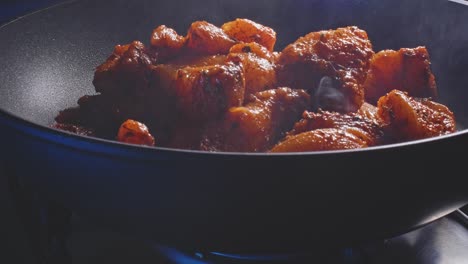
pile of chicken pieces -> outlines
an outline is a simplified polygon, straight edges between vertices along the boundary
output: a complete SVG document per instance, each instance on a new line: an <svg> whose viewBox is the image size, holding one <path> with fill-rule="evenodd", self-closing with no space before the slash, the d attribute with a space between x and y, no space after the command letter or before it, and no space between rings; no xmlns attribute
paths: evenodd
<svg viewBox="0 0 468 264"><path fill-rule="evenodd" d="M112 55L101 65L97 67L93 81L97 94L84 96L77 101L79 106L61 111L57 117L55 127L82 134L113 139L128 143L184 149L232 152L296 152L361 148L444 135L455 131L455 117L446 106L433 101L437 98L436 82L430 68L429 54L425 47L385 50L375 53L366 32L354 26L308 33L279 52L274 51L276 32L272 29L247 19L236 19L218 27L202 20L192 23L186 36L181 36L174 30L163 25L153 30L149 47L138 41L125 45L117 45Z"/></svg>

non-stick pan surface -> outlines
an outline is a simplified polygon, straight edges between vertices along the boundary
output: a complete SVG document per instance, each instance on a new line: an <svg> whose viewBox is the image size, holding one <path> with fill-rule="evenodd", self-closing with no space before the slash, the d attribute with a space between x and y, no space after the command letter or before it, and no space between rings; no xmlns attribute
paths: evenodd
<svg viewBox="0 0 468 264"><path fill-rule="evenodd" d="M308 1L252 0L225 1L139 0L134 1L84 1L72 2L36 13L13 22L0 29L0 86L1 158L16 175L42 192L43 196L60 202L77 212L115 229L160 243L189 248L230 252L286 252L307 250L313 246L330 247L394 235L429 222L450 212L468 202L466 164L457 160L467 155L468 134L465 130L440 138L362 150L290 154L286 155L207 153L131 146L108 141L76 136L47 128L59 110L75 105L81 95L94 93L92 82L94 69L111 53L114 45L127 43L137 39L147 43L153 27L164 24L183 34L194 20L206 20L217 25L238 17L245 17L272 27L278 32L278 51L288 43L311 31L355 24L366 30L376 50L424 45L428 47L439 86L440 100L454 110L462 129L468 118L468 66L468 7L446 1L376 1L312 0Z"/></svg>

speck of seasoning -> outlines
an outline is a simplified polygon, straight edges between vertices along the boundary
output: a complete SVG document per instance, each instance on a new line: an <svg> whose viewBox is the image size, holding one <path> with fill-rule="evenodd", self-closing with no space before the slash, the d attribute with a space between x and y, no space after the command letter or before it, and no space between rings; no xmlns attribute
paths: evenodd
<svg viewBox="0 0 468 264"><path fill-rule="evenodd" d="M250 53L251 51L251 50L250 46L247 45L242 48L242 52L246 53Z"/></svg>

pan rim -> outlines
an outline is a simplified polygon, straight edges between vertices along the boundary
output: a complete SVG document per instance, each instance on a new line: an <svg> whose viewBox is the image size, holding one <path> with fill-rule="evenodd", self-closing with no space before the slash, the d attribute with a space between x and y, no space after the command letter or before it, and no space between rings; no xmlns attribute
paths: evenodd
<svg viewBox="0 0 468 264"><path fill-rule="evenodd" d="M97 151L92 145L98 147L111 148L115 150L128 151L135 153L146 154L146 153L157 154L165 153L190 155L191 156L217 156L240 157L284 157L307 156L321 156L373 152L404 148L448 139L462 136L468 133L468 129L464 129L453 133L429 138L369 147L356 149L337 150L275 153L263 152L259 153L251 152L229 152L219 151L215 152L196 150L136 145L92 136L80 135L74 133L43 125L27 120L1 108L0 109L0 121L2 117L10 120L11 124L15 129L35 138L45 140L59 145L63 147L76 149L82 151L89 151L95 153L104 154L106 153L111 156L119 156L117 152L111 151ZM50 136L63 138L65 141L53 141ZM27 133L26 129L32 129L33 131ZM86 144L78 144L80 143L88 143Z"/></svg>
<svg viewBox="0 0 468 264"><path fill-rule="evenodd" d="M32 11L24 15L22 15L6 22L2 24L0 24L0 30L4 29L6 27L27 17L29 17L36 14L41 13L50 9L69 4L80 1L81 0L67 0L60 2L47 7Z"/></svg>

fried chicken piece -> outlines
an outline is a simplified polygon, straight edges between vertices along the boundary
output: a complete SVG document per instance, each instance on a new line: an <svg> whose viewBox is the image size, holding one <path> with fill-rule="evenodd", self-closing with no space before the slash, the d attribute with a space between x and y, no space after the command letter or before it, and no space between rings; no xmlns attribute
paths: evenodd
<svg viewBox="0 0 468 264"><path fill-rule="evenodd" d="M369 65L369 61L374 53L366 32L354 26L333 30L314 32L307 34L285 48L280 55L278 62L278 79L279 85L308 90L317 98L317 107L327 110L342 112L349 112L358 110L364 101L364 90L363 86ZM330 92L318 88L323 81L322 88L333 88L334 96L330 96ZM323 101L321 95L325 95Z"/></svg>
<svg viewBox="0 0 468 264"><path fill-rule="evenodd" d="M166 139L169 132L168 127L175 115L174 95L155 83L158 78L155 74L154 67L156 60L141 42L136 41L126 45L117 45L112 55L101 65L97 67L93 81L96 91L101 94L90 96L83 96L78 101L79 108L70 109L60 112L56 119L58 123L67 123L79 125L88 128L92 128L97 136L114 140L116 132L124 121L128 119L135 119L145 123L153 131L157 131L162 143Z"/></svg>
<svg viewBox="0 0 468 264"><path fill-rule="evenodd" d="M186 69L190 69L194 71L198 69L201 73L205 67L218 67L227 64L227 55L209 55L207 56L186 56L177 58L167 63L154 66L152 75L155 77L154 85L160 87L164 90L175 97L177 89L174 84L177 82L179 70Z"/></svg>
<svg viewBox="0 0 468 264"><path fill-rule="evenodd" d="M166 61L178 55L182 50L185 44L187 39L184 37L179 35L174 29L166 27L165 25L161 25L153 30L150 41L151 45L151 49L152 47L158 55L158 59L161 61Z"/></svg>
<svg viewBox="0 0 468 264"><path fill-rule="evenodd" d="M199 67L206 66L223 65L230 61L236 64L242 64L243 74L245 81L245 92L244 96L246 99L248 95L268 89L272 89L276 87L276 76L275 65L272 61L274 60L272 53L262 46L256 43L246 43L244 44L235 44L230 50L228 55L194 56L186 56L177 58L162 66L156 66L158 67L162 67L172 72L185 67Z"/></svg>
<svg viewBox="0 0 468 264"><path fill-rule="evenodd" d="M124 122L120 127L118 131L117 140L122 142L141 145L154 146L155 144L155 140L153 136L149 132L148 128L144 124L134 120L129 119Z"/></svg>
<svg viewBox="0 0 468 264"><path fill-rule="evenodd" d="M114 50L113 54L102 64L96 68L93 82L96 92L104 94L110 93L115 94L145 94L149 84L148 76L152 65L156 59L150 54L142 43L138 41L135 41L127 45L117 45Z"/></svg>
<svg viewBox="0 0 468 264"><path fill-rule="evenodd" d="M242 63L244 69L245 83L246 88L245 91L245 98L252 94L269 89L276 88L277 79L276 78L275 64L268 60L273 58L272 57L271 53L266 50L261 49L255 45L249 44L239 44L232 47L230 53L228 56L228 60L238 63ZM257 53L251 52L253 49ZM242 48L238 47L242 45Z"/></svg>
<svg viewBox="0 0 468 264"><path fill-rule="evenodd" d="M319 110L319 112L304 112L301 120L295 124L293 129L287 133L287 138L299 134L309 131L318 129L331 128L345 130L353 134L365 142L367 146L379 145L382 141L383 135L383 124L380 120L372 119L358 113L340 114L342 113L323 111Z"/></svg>
<svg viewBox="0 0 468 264"><path fill-rule="evenodd" d="M262 25L248 19L238 19L225 23L221 27L224 32L232 38L246 43L255 42L267 48L270 52L274 50L274 46L276 42L276 32L272 29L268 27Z"/></svg>
<svg viewBox="0 0 468 264"><path fill-rule="evenodd" d="M320 110L316 113L307 111L303 113L303 118L295 124L293 129L287 133L286 138L276 145L270 152L291 152L346 149L361 148L378 145L384 143L383 122L378 116L376 107L365 102L356 113L340 114L342 113L324 111Z"/></svg>
<svg viewBox="0 0 468 264"><path fill-rule="evenodd" d="M289 152L297 152L318 151L333 150L354 149L368 147L367 143L356 135L352 128L344 129L328 128L324 128L301 133L290 137L273 147L270 152L274 153Z"/></svg>
<svg viewBox="0 0 468 264"><path fill-rule="evenodd" d="M231 62L226 62L223 64L219 64L204 66L198 66L163 65L159 65L154 68L159 78L159 85L165 87L174 93L175 103L177 110L181 113L182 117L190 121L204 121L219 117L231 107L240 106L244 100L245 84L244 71L241 64L235 64Z"/></svg>
<svg viewBox="0 0 468 264"><path fill-rule="evenodd" d="M199 55L204 55L227 54L230 48L237 42L226 34L222 29L211 24L205 21L197 21L192 23L188 31L187 37L187 48L192 51L192 53Z"/></svg>
<svg viewBox="0 0 468 264"><path fill-rule="evenodd" d="M310 97L304 90L295 90L288 88L278 88L257 93L251 96L247 104L242 107L234 107L229 109L224 118L208 126L204 134L201 145L201 150L213 151L244 152L261 152L269 149L290 130L296 121L299 120L302 112L310 108Z"/></svg>
<svg viewBox="0 0 468 264"><path fill-rule="evenodd" d="M387 126L386 131L396 142L420 139L432 137L451 133L455 132L456 126L455 119L453 113L445 106L441 104L433 102L427 99L416 99L409 96L406 92L394 90L379 99L378 104L378 113Z"/></svg>
<svg viewBox="0 0 468 264"><path fill-rule="evenodd" d="M434 75L432 73L430 66L430 61L428 52L425 47L418 47L416 48L403 48L397 51L389 50L380 51L373 56L371 60L370 67L364 86L366 95L366 100L372 103L376 103L379 98L392 90L397 90L406 91L411 96L424 98L427 97L437 98L437 88Z"/></svg>

